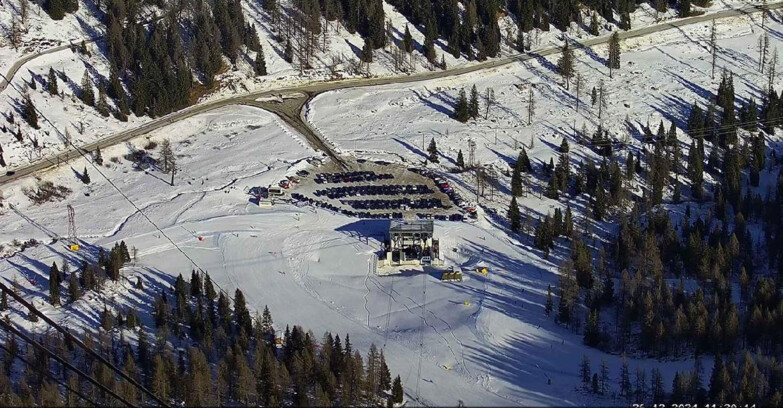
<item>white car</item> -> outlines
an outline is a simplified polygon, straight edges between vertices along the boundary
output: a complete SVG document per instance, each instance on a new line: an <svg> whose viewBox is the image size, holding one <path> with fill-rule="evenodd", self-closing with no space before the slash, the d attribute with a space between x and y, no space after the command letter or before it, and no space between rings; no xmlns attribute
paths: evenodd
<svg viewBox="0 0 783 408"><path fill-rule="evenodd" d="M431 257L429 256L425 256L420 259L421 266L422 265L431 265L432 261Z"/></svg>

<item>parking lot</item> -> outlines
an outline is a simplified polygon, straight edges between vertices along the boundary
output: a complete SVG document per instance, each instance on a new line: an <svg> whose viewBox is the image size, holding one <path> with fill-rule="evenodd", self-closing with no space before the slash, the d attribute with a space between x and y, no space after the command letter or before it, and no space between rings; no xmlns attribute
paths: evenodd
<svg viewBox="0 0 783 408"><path fill-rule="evenodd" d="M466 211L457 204L464 202L448 184L433 174L421 169L409 168L401 164L359 159L352 164L352 171L345 171L331 163L299 170L295 175L296 182L289 185L290 196L294 201L361 218L390 218L394 219L411 218L462 221Z"/></svg>

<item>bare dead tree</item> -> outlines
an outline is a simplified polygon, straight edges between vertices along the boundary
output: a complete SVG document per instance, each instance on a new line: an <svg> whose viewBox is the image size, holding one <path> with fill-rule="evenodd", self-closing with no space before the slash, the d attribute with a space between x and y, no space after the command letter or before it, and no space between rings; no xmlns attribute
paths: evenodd
<svg viewBox="0 0 783 408"><path fill-rule="evenodd" d="M22 43L22 30L21 25L15 17L11 22L11 26L9 30L9 43L13 46L15 50L18 50Z"/></svg>
<svg viewBox="0 0 783 408"><path fill-rule="evenodd" d="M529 89L528 96L528 125L532 125L532 120L535 110L535 105L534 96L533 85L531 84L528 89Z"/></svg>
<svg viewBox="0 0 783 408"><path fill-rule="evenodd" d="M580 97L580 95L581 91L584 86L584 79L581 73L582 72L577 71L576 73L574 85L575 85L576 99L576 104L575 109L578 114L579 109Z"/></svg>
<svg viewBox="0 0 783 408"><path fill-rule="evenodd" d="M496 102L495 92L493 88L492 87L488 87L485 92L485 120L489 118L488 117L490 110L491 106L495 104Z"/></svg>
<svg viewBox="0 0 783 408"><path fill-rule="evenodd" d="M710 44L712 59L712 80L715 76L715 70L717 54L717 46L716 23L714 19L712 21L710 39Z"/></svg>

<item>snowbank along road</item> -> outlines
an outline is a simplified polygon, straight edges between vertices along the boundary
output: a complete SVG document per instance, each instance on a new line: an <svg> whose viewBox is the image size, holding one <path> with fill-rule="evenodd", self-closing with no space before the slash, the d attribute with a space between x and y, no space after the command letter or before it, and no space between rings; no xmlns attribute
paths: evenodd
<svg viewBox="0 0 783 408"><path fill-rule="evenodd" d="M114 134L95 142L81 146L75 146L56 155L47 157L23 167L13 169L0 177L0 185L28 176L63 163L81 154L86 154L98 148L105 148L140 136L162 127L225 106L243 104L259 106L256 100L262 97L283 94L300 93L306 96L301 103L291 104L264 104L260 106L274 113L298 130L304 132L312 147L323 152L344 165L338 156L320 136L302 118L301 111L307 102L319 94L335 90L416 82L462 75L482 70L495 68L516 62L522 62L559 53L560 47L550 47L523 54L519 54L462 67L440 71L428 72L399 77L388 77L364 79L353 79L330 82L321 82L249 93L198 104L149 122L136 128ZM763 11L762 5L748 5L748 6L685 18L619 33L621 39L640 37L667 30L717 19L733 17ZM61 46L37 54L33 54L15 63L9 74L13 75L23 64L39 56L58 51L69 46ZM609 42L610 34L581 41L572 41L580 47L590 47ZM782 9L783 1L767 4L766 10ZM293 112L291 106L296 106L299 111ZM1 92L5 85L0 85Z"/></svg>

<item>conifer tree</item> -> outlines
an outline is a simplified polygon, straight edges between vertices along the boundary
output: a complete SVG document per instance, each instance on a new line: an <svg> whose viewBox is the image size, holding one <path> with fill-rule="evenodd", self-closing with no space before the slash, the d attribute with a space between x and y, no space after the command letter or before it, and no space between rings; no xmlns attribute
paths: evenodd
<svg viewBox="0 0 783 408"><path fill-rule="evenodd" d="M83 170L83 172L81 176L81 181L85 184L90 184L90 180L91 181L88 173L87 172L86 165Z"/></svg>
<svg viewBox="0 0 783 408"><path fill-rule="evenodd" d="M106 88L103 82L101 82L98 87L98 100L96 104L96 108L100 115L104 117L109 117L109 109L106 92Z"/></svg>
<svg viewBox="0 0 783 408"><path fill-rule="evenodd" d="M71 302L75 302L81 295L81 288L79 284L78 278L76 273L71 273L69 277L69 287L68 285L69 298Z"/></svg>
<svg viewBox="0 0 783 408"><path fill-rule="evenodd" d="M610 70L610 78L612 78L614 68L615 69L620 69L620 41L619 34L616 30L610 38L609 45L609 49L608 66Z"/></svg>
<svg viewBox="0 0 783 408"><path fill-rule="evenodd" d="M507 215L510 222L510 226L511 230L515 232L519 232L521 228L521 224L519 208L515 196L512 196L511 202L509 208Z"/></svg>
<svg viewBox="0 0 783 408"><path fill-rule="evenodd" d="M400 376L398 374L393 381L392 390L392 397L391 399L393 403L398 404L403 402L403 389Z"/></svg>
<svg viewBox="0 0 783 408"><path fill-rule="evenodd" d="M470 118L475 119L478 117L479 111L479 97L477 89L475 85L472 86L470 98L468 105L468 109Z"/></svg>
<svg viewBox="0 0 783 408"><path fill-rule="evenodd" d="M62 278L61 278L59 269L54 262L50 268L49 275L49 292L50 298L49 303L55 306L60 305L60 290L59 286Z"/></svg>
<svg viewBox="0 0 783 408"><path fill-rule="evenodd" d="M691 0L680 0L679 3L679 16L682 17L687 17L691 15Z"/></svg>
<svg viewBox="0 0 783 408"><path fill-rule="evenodd" d="M582 381L584 387L587 388L591 380L591 376L590 361L586 354L583 354L582 360L580 364L580 374Z"/></svg>
<svg viewBox="0 0 783 408"><path fill-rule="evenodd" d="M360 55L360 60L368 65L373 62L373 54L374 48L372 38L366 39Z"/></svg>
<svg viewBox="0 0 783 408"><path fill-rule="evenodd" d="M99 165L101 165L103 164L103 160L101 151L99 146L97 146L95 151L94 154L94 162Z"/></svg>
<svg viewBox="0 0 783 408"><path fill-rule="evenodd" d="M605 358L602 358L600 372L601 394L606 395L609 390L609 370L607 362Z"/></svg>
<svg viewBox="0 0 783 408"><path fill-rule="evenodd" d="M85 70L81 85L81 98L82 102L89 106L95 106L95 98L91 79L88 71Z"/></svg>
<svg viewBox="0 0 783 408"><path fill-rule="evenodd" d="M237 288L235 292L234 301L234 319L238 327L239 328L244 330L248 334L252 333L252 322L250 314L247 308L244 296L241 290Z"/></svg>
<svg viewBox="0 0 783 408"><path fill-rule="evenodd" d="M595 36L599 35L599 23L597 15L597 13L593 12L591 16L591 19L589 29L590 34Z"/></svg>
<svg viewBox="0 0 783 408"><path fill-rule="evenodd" d="M101 315L101 328L106 331L109 331L113 329L114 325L114 317L110 311L109 311L105 306Z"/></svg>
<svg viewBox="0 0 783 408"><path fill-rule="evenodd" d="M267 70L264 53L263 47L259 46L258 52L257 52L254 64L254 69L256 76L267 76Z"/></svg>
<svg viewBox="0 0 783 408"><path fill-rule="evenodd" d="M210 277L208 273L206 273L204 285L204 293L207 299L211 300L210 301L214 300L217 296L217 294L215 290Z"/></svg>
<svg viewBox="0 0 783 408"><path fill-rule="evenodd" d="M53 68L51 66L48 75L47 84L47 88L48 92L52 95L57 95L59 94L57 81L57 76Z"/></svg>
<svg viewBox="0 0 783 408"><path fill-rule="evenodd" d="M24 113L25 119L29 125L35 129L39 128L38 122L38 118L36 109L31 99L29 94L26 94L25 97L24 109Z"/></svg>
<svg viewBox="0 0 783 408"><path fill-rule="evenodd" d="M413 40L411 34L409 30L408 24L406 24L405 29L405 31L402 42L402 48L405 52L410 53L413 51Z"/></svg>
<svg viewBox="0 0 783 408"><path fill-rule="evenodd" d="M464 168L465 166L463 154L461 150L462 149L460 149L457 156L456 163L459 168Z"/></svg>
<svg viewBox="0 0 783 408"><path fill-rule="evenodd" d="M289 63L293 63L293 50L292 45L290 39L286 41L286 44L284 50L284 60Z"/></svg>
<svg viewBox="0 0 783 408"><path fill-rule="evenodd" d="M574 58L573 53L567 41L566 42L561 51L561 55L558 61L557 66L558 72L563 78L565 82L566 89L569 89L570 79L573 74L574 68Z"/></svg>
<svg viewBox="0 0 783 408"><path fill-rule="evenodd" d="M261 324L262 332L267 335L274 334L274 329L272 317L270 311L266 305L262 314Z"/></svg>
<svg viewBox="0 0 783 408"><path fill-rule="evenodd" d="M455 106L454 114L454 118L459 121L464 123L468 121L470 117L469 107L466 94L464 89L460 90L457 102Z"/></svg>
<svg viewBox="0 0 783 408"><path fill-rule="evenodd" d="M429 153L428 160L433 163L438 163L439 161L438 156L438 152L436 144L434 140L434 138L432 138L427 149L428 153Z"/></svg>

